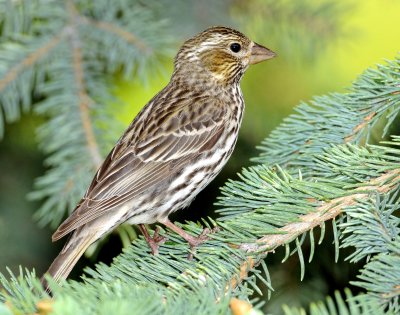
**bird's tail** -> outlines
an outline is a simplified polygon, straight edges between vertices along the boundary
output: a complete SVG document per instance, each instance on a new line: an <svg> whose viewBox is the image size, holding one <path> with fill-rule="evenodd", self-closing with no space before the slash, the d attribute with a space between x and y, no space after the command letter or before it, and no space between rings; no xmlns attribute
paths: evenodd
<svg viewBox="0 0 400 315"><path fill-rule="evenodd" d="M50 275L56 282L58 282L63 279L66 279L73 268L79 259L90 245L97 239L96 235L91 236L86 234L86 237L81 237L78 235L78 231L75 231L66 244L62 250L50 266L46 274ZM41 279L41 283L48 293L50 290L48 284L44 276Z"/></svg>

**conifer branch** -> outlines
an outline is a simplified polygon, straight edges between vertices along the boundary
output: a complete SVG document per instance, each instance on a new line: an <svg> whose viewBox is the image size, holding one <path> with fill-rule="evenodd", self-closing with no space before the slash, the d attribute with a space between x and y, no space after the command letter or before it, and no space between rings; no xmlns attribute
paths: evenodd
<svg viewBox="0 0 400 315"><path fill-rule="evenodd" d="M395 119L400 110L398 81L400 77L397 70L400 63L399 57L385 65L379 65L377 70L368 70L360 76L354 84L350 93L338 93L314 98L309 104L301 103L295 110L295 114L291 115L258 146L261 151L260 156L251 160L268 165L278 164L294 171L300 168L308 168L314 156L330 146L351 143L356 144L363 140L369 141L369 137L371 129L381 118L385 118L385 127L381 129L381 136L388 135L388 127Z"/></svg>
<svg viewBox="0 0 400 315"><path fill-rule="evenodd" d="M81 42L75 21L80 18L78 12L72 0L68 0L66 3L66 8L68 12L70 22L68 26L69 30L69 40L71 47L73 59L73 68L75 79L75 83L78 90L79 108L86 141L93 163L94 168L97 169L101 164L103 159L100 153L99 148L94 133L89 110L90 104L93 103L87 91L84 77L83 60L81 48Z"/></svg>
<svg viewBox="0 0 400 315"><path fill-rule="evenodd" d="M46 56L49 52L57 46L63 38L63 31L61 33L53 37L49 40L42 46L33 51L18 63L9 69L0 80L0 93L12 82L17 78L19 74L27 68L33 67L35 63Z"/></svg>
<svg viewBox="0 0 400 315"><path fill-rule="evenodd" d="M228 292L230 289L238 287L241 283L243 281L247 278L249 271L253 269L259 262L256 261L250 256L240 265L239 270L239 274L230 279L229 283L226 285L225 292Z"/></svg>
<svg viewBox="0 0 400 315"><path fill-rule="evenodd" d="M249 254L254 253L262 253L258 261L250 256L239 266L240 273L232 278L226 288L234 288L247 278L248 271L259 265L262 259L269 253L274 253L275 249L289 243L301 235L314 229L315 227L320 226L326 221L333 220L342 213L345 208L352 206L368 198L371 193L375 192L383 194L392 191L395 185L399 185L400 179L400 169L394 169L384 174L365 183L350 194L342 197L335 198L329 201L326 201L315 210L305 215L300 216L296 222L289 223L281 228L277 229L277 233L273 234L269 234L251 243L245 243L237 245L230 244L230 246L244 251Z"/></svg>
<svg viewBox="0 0 400 315"><path fill-rule="evenodd" d="M151 53L152 49L145 44L141 39L136 36L131 32L129 32L118 26L114 24L104 21L98 21L91 19L87 17L81 17L85 20L84 21L91 25L92 25L101 30L103 30L109 32L114 35L118 36L127 42L137 47L141 52L146 53Z"/></svg>
<svg viewBox="0 0 400 315"><path fill-rule="evenodd" d="M373 179L361 187L357 188L350 194L346 196L335 198L328 202L325 202L314 211L299 217L299 221L291 223L277 230L278 233L266 235L258 240L254 243L245 243L240 245L239 248L247 252L258 252L263 251L265 254L273 251L278 247L291 241L300 235L319 226L324 222L335 218L342 213L344 208L351 206L368 197L371 192L386 193L393 189L393 186L398 184L400 180L400 169L395 169L385 174Z"/></svg>
<svg viewBox="0 0 400 315"><path fill-rule="evenodd" d="M344 143L348 143L352 141L360 131L361 131L366 127L368 126L370 122L377 113L374 111L365 116L361 123L360 123L356 126L353 128L353 132L351 134L344 137Z"/></svg>

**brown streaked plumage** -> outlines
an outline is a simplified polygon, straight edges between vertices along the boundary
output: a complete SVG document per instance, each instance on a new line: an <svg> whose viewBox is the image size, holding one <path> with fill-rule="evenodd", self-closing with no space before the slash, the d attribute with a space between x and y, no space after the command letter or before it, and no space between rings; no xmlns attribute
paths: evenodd
<svg viewBox="0 0 400 315"><path fill-rule="evenodd" d="M242 76L249 65L274 57L274 53L268 49L253 42L240 32L226 27L212 27L185 42L176 56L174 70L169 84L146 105L133 121L100 167L86 193L73 212L59 227L52 237L54 241L72 233L64 248L49 268L48 273L57 281L68 276L73 267L89 245L120 224L127 221L132 224L139 224L153 252L156 253L158 244L162 239L156 235L151 239L143 224L158 222L164 224L182 236L193 246L205 240L205 233L197 238L186 233L168 220L169 214L188 205L191 201L219 172L230 156L235 145L244 109L244 103L239 83Z"/></svg>

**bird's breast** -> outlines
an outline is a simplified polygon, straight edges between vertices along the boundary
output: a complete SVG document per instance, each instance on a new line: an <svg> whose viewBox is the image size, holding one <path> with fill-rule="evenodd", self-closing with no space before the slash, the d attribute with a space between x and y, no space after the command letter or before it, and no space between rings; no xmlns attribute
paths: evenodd
<svg viewBox="0 0 400 315"><path fill-rule="evenodd" d="M234 149L238 136L239 131L242 121L244 109L244 102L241 90L239 86L235 84L227 93L229 94L224 98L230 100L225 104L230 107L229 114L230 112L230 116L227 120L227 123L225 127L225 131L222 134L217 144L216 151L209 153L216 156L214 158L221 159L221 163L219 164L218 171L223 167L231 155Z"/></svg>

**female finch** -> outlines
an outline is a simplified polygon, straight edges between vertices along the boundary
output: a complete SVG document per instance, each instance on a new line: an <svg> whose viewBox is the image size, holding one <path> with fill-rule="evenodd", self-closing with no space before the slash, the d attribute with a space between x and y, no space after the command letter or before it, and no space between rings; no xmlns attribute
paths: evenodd
<svg viewBox="0 0 400 315"><path fill-rule="evenodd" d="M251 65L275 57L274 52L252 41L236 30L225 27L212 27L184 42L175 59L174 69L170 82L139 113L111 151L97 172L84 196L70 216L59 227L52 237L53 242L72 232L67 243L47 271L56 281L66 278L80 257L91 244L122 223L138 224L155 255L161 240L157 232L151 239L144 225L157 222L162 223L188 241L192 248L207 239L204 232L198 237L192 236L168 220L169 214L189 205L193 199L220 171L233 151L242 119L244 103L239 83L246 69Z"/></svg>

